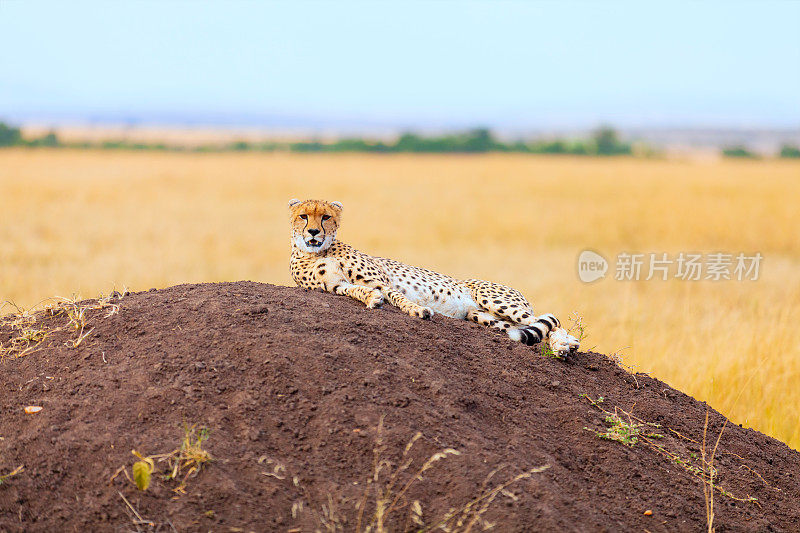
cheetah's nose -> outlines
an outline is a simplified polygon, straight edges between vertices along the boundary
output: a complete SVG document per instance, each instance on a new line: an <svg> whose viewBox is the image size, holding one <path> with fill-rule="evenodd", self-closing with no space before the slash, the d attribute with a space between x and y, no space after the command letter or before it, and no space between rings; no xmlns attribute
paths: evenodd
<svg viewBox="0 0 800 533"><path fill-rule="evenodd" d="M320 233L320 230L316 229L308 229L308 232L312 237L315 236Z"/></svg>

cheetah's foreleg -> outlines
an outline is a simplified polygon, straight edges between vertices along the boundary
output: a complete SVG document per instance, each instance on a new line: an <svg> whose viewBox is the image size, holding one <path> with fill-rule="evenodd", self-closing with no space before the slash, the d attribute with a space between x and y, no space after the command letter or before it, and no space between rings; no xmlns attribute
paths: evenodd
<svg viewBox="0 0 800 533"><path fill-rule="evenodd" d="M333 285L331 290L334 294L345 295L360 301L364 303L369 308L376 308L381 307L384 301L383 294L378 290L344 281Z"/></svg>
<svg viewBox="0 0 800 533"><path fill-rule="evenodd" d="M418 317L426 320L431 318L434 314L433 310L428 307L418 305L410 300L400 292L394 289L389 289L384 291L387 300L393 305L397 307L403 312L411 316Z"/></svg>
<svg viewBox="0 0 800 533"><path fill-rule="evenodd" d="M362 302L369 308L375 308L380 307L383 303L384 299L380 290L361 285L357 285L347 281L343 274L330 262L324 261L317 265L314 273L316 279L325 291L340 295L345 295Z"/></svg>

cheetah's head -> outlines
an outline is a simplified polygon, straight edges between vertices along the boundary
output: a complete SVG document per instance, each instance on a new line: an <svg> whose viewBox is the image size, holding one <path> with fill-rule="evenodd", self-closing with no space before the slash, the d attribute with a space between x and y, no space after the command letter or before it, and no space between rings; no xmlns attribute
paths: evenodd
<svg viewBox="0 0 800 533"><path fill-rule="evenodd" d="M293 198L289 203L291 231L291 241L293 246L307 253L319 253L329 248L334 241L341 217L342 203L317 200L309 200L301 201Z"/></svg>

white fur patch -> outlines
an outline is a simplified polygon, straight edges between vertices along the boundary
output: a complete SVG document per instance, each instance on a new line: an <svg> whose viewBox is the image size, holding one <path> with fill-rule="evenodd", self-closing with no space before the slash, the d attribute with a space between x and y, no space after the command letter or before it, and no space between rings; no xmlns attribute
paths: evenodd
<svg viewBox="0 0 800 533"><path fill-rule="evenodd" d="M325 237L321 246L315 247L309 246L305 241L302 235L295 235L292 240L295 247L304 252L309 253L319 253L325 251L331 246L335 239L335 234L327 234Z"/></svg>
<svg viewBox="0 0 800 533"><path fill-rule="evenodd" d="M521 342L522 336L520 330L517 328L512 328L506 331L511 340L518 342Z"/></svg>
<svg viewBox="0 0 800 533"><path fill-rule="evenodd" d="M435 312L453 318L464 319L469 311L479 308L467 289L456 284L439 281L428 282L406 278L400 278L397 273L392 272L392 285L397 289L403 291L407 298L418 305L430 307ZM441 293L438 289L444 289ZM416 283L417 288L413 287Z"/></svg>
<svg viewBox="0 0 800 533"><path fill-rule="evenodd" d="M438 301L429 301L426 305L430 307L435 311L439 313L453 318L464 319L469 311L479 308L467 291L453 292L450 296L446 296Z"/></svg>

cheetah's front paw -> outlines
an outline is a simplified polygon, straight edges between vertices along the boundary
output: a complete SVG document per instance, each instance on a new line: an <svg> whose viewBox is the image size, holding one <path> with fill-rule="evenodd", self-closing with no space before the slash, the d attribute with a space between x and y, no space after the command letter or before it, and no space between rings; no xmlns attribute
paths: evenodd
<svg viewBox="0 0 800 533"><path fill-rule="evenodd" d="M577 350L580 344L579 340L570 334L563 328L557 328L550 333L548 341L551 350L558 355L563 355Z"/></svg>
<svg viewBox="0 0 800 533"><path fill-rule="evenodd" d="M378 308L382 306L384 302L384 298L381 292L377 289L372 291L366 302L366 306L369 308Z"/></svg>

